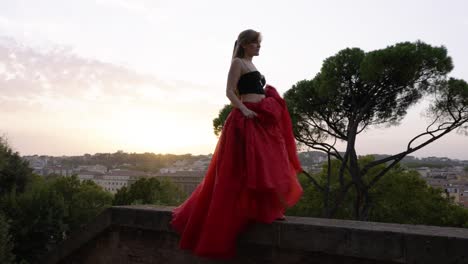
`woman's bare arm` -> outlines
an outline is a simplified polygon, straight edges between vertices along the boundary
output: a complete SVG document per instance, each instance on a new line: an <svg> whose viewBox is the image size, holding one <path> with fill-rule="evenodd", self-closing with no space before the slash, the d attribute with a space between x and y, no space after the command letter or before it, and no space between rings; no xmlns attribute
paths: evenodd
<svg viewBox="0 0 468 264"><path fill-rule="evenodd" d="M243 114L247 117L251 117L256 116L256 114L245 106L242 102L237 96L235 92L237 88L237 84L239 79L241 75L241 62L239 58L234 58L231 63L230 69L229 70L226 91L226 95L235 107L239 108Z"/></svg>
<svg viewBox="0 0 468 264"><path fill-rule="evenodd" d="M231 64L228 75L226 91L226 95L235 107L239 108L241 110L247 107L245 107L245 106L237 96L235 92L237 88L237 84L239 79L241 75L241 62L239 58L234 58L231 63Z"/></svg>

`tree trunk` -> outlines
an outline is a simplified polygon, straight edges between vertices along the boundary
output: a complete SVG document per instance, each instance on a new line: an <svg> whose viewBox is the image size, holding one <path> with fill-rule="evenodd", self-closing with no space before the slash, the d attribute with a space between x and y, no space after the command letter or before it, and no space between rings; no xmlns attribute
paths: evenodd
<svg viewBox="0 0 468 264"><path fill-rule="evenodd" d="M331 161L330 152L328 152L327 159L328 168L327 171L327 180L326 185L324 189L324 201L323 216L327 218L331 217L330 212L331 214L331 209L329 203L330 188L331 172Z"/></svg>

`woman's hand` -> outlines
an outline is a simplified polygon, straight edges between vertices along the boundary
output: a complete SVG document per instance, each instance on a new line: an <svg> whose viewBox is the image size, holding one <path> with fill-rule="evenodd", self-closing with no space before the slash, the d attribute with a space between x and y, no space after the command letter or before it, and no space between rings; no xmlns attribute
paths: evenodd
<svg viewBox="0 0 468 264"><path fill-rule="evenodd" d="M242 109L241 111L246 118L253 118L257 116L257 114L253 111L247 108Z"/></svg>

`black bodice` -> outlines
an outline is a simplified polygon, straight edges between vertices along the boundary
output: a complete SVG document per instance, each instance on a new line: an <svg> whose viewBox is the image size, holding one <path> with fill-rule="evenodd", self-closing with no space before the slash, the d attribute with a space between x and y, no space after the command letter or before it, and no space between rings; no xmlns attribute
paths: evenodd
<svg viewBox="0 0 468 264"><path fill-rule="evenodd" d="M239 94L246 94L250 93L257 94L264 94L264 90L263 88L266 83L264 76L258 71L252 71L244 74L239 78L238 85Z"/></svg>

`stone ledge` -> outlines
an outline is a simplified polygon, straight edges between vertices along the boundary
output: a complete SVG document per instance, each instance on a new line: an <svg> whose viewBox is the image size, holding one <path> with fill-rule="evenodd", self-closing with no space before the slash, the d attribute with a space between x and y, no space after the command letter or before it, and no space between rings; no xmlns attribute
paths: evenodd
<svg viewBox="0 0 468 264"><path fill-rule="evenodd" d="M408 225L329 219L288 216L286 221L276 222L270 225L262 224L255 225L239 237L238 263L243 263L247 259L257 261L252 263L422 263L426 264L437 263L468 263L468 229L415 225ZM129 261L124 263L150 263L160 256L153 252L160 249L168 259L178 259L177 263L194 263L195 258L177 249L177 237L169 225L172 207L132 206L120 206L109 208L83 229L73 235L48 256L46 263L81 263L69 260L75 255L97 254L89 244L98 243L100 248L112 247L116 250L136 242L161 245L157 249L140 246L141 250L131 256L139 255L142 260L144 254L151 255L153 260L146 262L135 262ZM219 263L207 260L203 261L198 259L196 263ZM155 236L138 238L146 232ZM129 238L123 233L135 233L135 237ZM112 263L112 261L103 260L98 263ZM101 252L115 252L110 250ZM112 255L118 253L106 253ZM111 255L106 259L112 259Z"/></svg>

